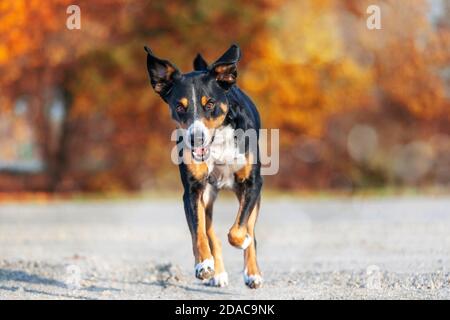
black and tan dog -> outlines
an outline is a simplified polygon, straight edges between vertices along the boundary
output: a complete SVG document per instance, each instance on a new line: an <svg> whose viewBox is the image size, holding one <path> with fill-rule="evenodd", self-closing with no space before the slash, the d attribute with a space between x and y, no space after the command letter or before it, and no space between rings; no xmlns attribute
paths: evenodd
<svg viewBox="0 0 450 320"><path fill-rule="evenodd" d="M219 190L223 188L230 188L236 193L240 206L236 219L228 234L228 239L231 245L244 250L244 282L251 288L259 288L263 283L256 257L256 240L254 231L260 204L260 195L263 181L260 172L259 147L251 148L234 133L238 130L245 132L251 130L258 132L260 128L260 120L255 104L236 86L237 64L240 58L240 48L234 44L215 62L209 66L199 54L194 61L194 71L183 75L171 62L156 57L150 49L145 47L147 54L147 67L152 87L170 107L171 113L179 128L186 129L185 142L189 148L180 148L181 161L179 168L184 191L183 199L186 217L192 237L193 250L195 258L195 274L197 278L208 281L210 285L223 287L228 284L228 276L224 267L220 242L215 233L212 225L213 205ZM223 160L229 155L235 160L241 161L228 162Z"/></svg>

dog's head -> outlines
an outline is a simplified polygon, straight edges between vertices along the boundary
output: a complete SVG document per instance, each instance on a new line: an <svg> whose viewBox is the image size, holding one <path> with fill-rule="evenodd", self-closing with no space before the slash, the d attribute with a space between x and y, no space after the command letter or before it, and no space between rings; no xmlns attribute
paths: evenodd
<svg viewBox="0 0 450 320"><path fill-rule="evenodd" d="M181 73L173 63L156 57L150 49L145 47L147 54L147 66L151 84L154 89L169 106L173 118L181 128L187 129L188 144L191 148L193 156L198 160L204 159L209 151L208 147L214 138L214 130L222 125L230 108L226 93L235 84L237 75L237 63L240 58L240 48L236 45L232 45L218 60L209 66L199 53L194 61L194 71L186 74Z"/></svg>

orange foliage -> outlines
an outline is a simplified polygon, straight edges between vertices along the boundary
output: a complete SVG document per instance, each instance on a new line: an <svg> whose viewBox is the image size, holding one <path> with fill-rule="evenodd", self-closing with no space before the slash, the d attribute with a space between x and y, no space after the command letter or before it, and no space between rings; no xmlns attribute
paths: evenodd
<svg viewBox="0 0 450 320"><path fill-rule="evenodd" d="M372 54L375 59L374 71L375 71L374 85L379 86L391 103L420 119L433 119L449 115L444 110L448 99L440 72L450 64L450 47L448 30L437 30L432 25L425 14L428 10L429 3L422 0L412 0L405 3L393 0L386 0L382 2L383 22L383 30L379 32L372 32L365 29L360 29L359 40L364 46L368 55ZM357 4L362 8L371 3L370 1L361 1Z"/></svg>
<svg viewBox="0 0 450 320"><path fill-rule="evenodd" d="M337 13L333 1L325 0L321 1L288 1L280 12L274 13L272 27L262 36L257 38L252 45L254 52L243 79L243 85L259 102L266 127L283 128L282 138L292 142L294 137L300 134L307 134L317 137L322 136L327 117L356 107L362 97L367 91L370 79L370 70L360 66L346 55L338 29L333 27L337 22Z"/></svg>
<svg viewBox="0 0 450 320"><path fill-rule="evenodd" d="M281 128L281 172L267 183L280 187L331 186L335 178L357 184L363 181L388 181L390 173L384 167L375 173L372 167L352 163L345 148L349 128L362 119L389 136L386 145L400 139L412 140L416 137L402 126L414 125L423 129L425 138L448 132L449 114L448 84L442 74L450 62L450 26L445 21L435 26L428 20L429 3L425 0L398 1L390 0L377 1L382 8L383 30L369 31L366 27L366 9L371 0L303 0L161 1L89 0L76 1L81 8L82 30L67 30L66 25L68 0L17 0L0 2L0 109L13 106L17 98L25 99L28 104L28 120L31 124L39 152L46 165L45 175L45 190L132 190L178 186L177 171L170 161L170 133L173 127L167 107L152 91L148 82L143 45L151 46L157 55L171 60L184 71L190 71L193 58L198 51L211 61L234 41L242 46L243 58L239 66L238 84L257 102L265 128ZM54 92L60 92L66 103L60 128L55 130L48 109L55 97ZM302 162L298 155L304 139L318 150L318 160L313 164ZM18 140L29 137L21 129L14 134ZM401 128L402 135L388 135L394 128Z"/></svg>

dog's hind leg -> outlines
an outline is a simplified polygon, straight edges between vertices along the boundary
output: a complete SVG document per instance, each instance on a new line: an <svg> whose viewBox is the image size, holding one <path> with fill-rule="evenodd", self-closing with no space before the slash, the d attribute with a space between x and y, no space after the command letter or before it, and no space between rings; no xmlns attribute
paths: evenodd
<svg viewBox="0 0 450 320"><path fill-rule="evenodd" d="M225 269L222 254L222 247L220 239L216 235L212 224L213 220L213 204L216 198L217 192L211 185L207 185L207 186L203 194L203 199L205 204L206 212L206 230L212 254L214 258L215 274L209 281L207 285L219 287L223 287L228 285L228 275Z"/></svg>

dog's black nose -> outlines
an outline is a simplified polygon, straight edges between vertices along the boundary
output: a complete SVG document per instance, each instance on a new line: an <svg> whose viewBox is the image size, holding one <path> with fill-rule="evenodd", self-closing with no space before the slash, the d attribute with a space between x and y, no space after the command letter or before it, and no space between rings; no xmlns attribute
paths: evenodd
<svg viewBox="0 0 450 320"><path fill-rule="evenodd" d="M200 129L202 128L194 128L191 132L189 139L190 145L193 148L200 147L204 146L205 140L205 136L203 130Z"/></svg>

